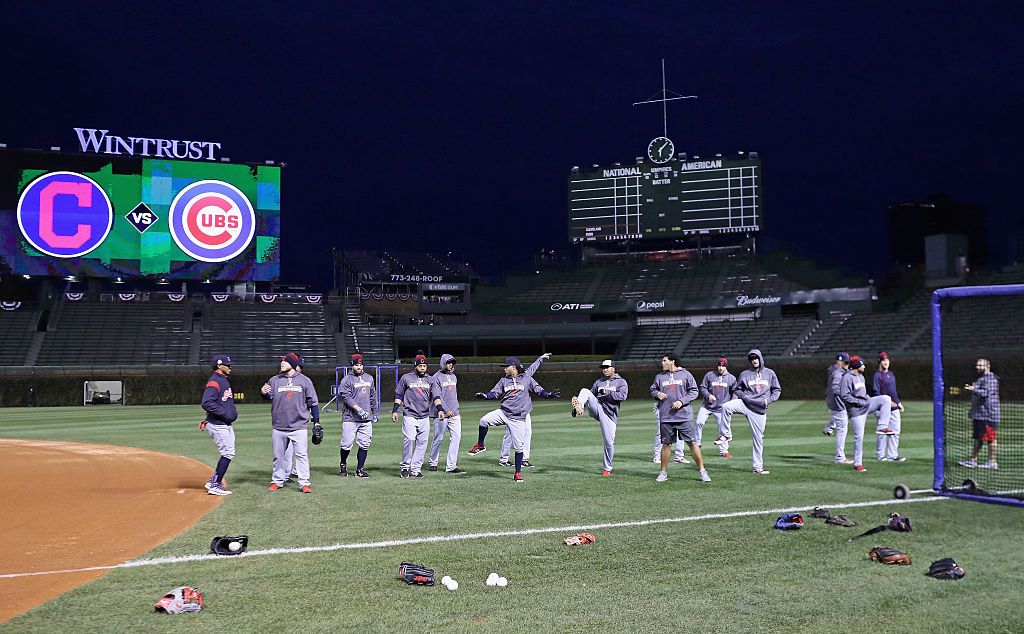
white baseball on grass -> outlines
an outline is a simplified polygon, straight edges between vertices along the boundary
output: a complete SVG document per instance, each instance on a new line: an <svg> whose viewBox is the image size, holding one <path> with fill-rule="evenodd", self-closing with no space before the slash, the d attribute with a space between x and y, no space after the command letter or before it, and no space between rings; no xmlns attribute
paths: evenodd
<svg viewBox="0 0 1024 634"><path fill-rule="evenodd" d="M451 580L449 584L446 585L447 589L451 591L454 591L458 589L459 585L457 581L453 580Z"/></svg>
<svg viewBox="0 0 1024 634"><path fill-rule="evenodd" d="M228 549L232 552L236 552L240 550L241 548L241 543L237 541L233 541L228 544Z"/></svg>
<svg viewBox="0 0 1024 634"><path fill-rule="evenodd" d="M493 572L488 575L485 582L487 586L492 587L496 585L499 575L495 572Z"/></svg>
<svg viewBox="0 0 1024 634"><path fill-rule="evenodd" d="M453 580L450 576L446 575L441 578L441 582L442 584L447 586L449 582Z"/></svg>
<svg viewBox="0 0 1024 634"><path fill-rule="evenodd" d="M508 584L508 579L502 576L497 579L496 584L499 587L506 587Z"/></svg>

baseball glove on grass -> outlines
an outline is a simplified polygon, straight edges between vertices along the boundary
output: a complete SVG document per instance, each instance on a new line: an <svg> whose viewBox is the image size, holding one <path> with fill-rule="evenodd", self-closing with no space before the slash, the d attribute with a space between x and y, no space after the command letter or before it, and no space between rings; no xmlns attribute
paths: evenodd
<svg viewBox="0 0 1024 634"><path fill-rule="evenodd" d="M826 509L821 507L815 507L812 511L810 515L811 518L826 519L826 520L831 516L830 512Z"/></svg>
<svg viewBox="0 0 1024 634"><path fill-rule="evenodd" d="M896 513L894 513L889 516L888 523L888 528L898 532L911 532L912 530L909 517L900 515Z"/></svg>
<svg viewBox="0 0 1024 634"><path fill-rule="evenodd" d="M870 559L886 564L893 565L911 565L911 558L907 554L892 548L876 546L869 551Z"/></svg>
<svg viewBox="0 0 1024 634"><path fill-rule="evenodd" d="M324 436L324 430L320 423L316 422L313 426L312 438L312 442L314 445L318 445L322 443Z"/></svg>
<svg viewBox="0 0 1024 634"><path fill-rule="evenodd" d="M830 524L847 527L853 527L857 525L856 522L847 517L842 515L832 516L826 518L825 523Z"/></svg>
<svg viewBox="0 0 1024 634"><path fill-rule="evenodd" d="M204 604L204 598L202 593L197 589L186 586L181 586L171 590L155 604L155 611L171 614L188 613L197 612L201 610Z"/></svg>
<svg viewBox="0 0 1024 634"><path fill-rule="evenodd" d="M434 570L409 562L402 562L398 568L398 578L410 585L420 585L431 586L435 585L435 574Z"/></svg>
<svg viewBox="0 0 1024 634"><path fill-rule="evenodd" d="M564 543L571 546L576 545L585 545L594 543L596 541L596 537L592 533L582 532L564 538Z"/></svg>
<svg viewBox="0 0 1024 634"><path fill-rule="evenodd" d="M779 517L774 526L774 528L781 530L796 530L802 528L804 525L804 519L799 513L788 513Z"/></svg>
<svg viewBox="0 0 1024 634"><path fill-rule="evenodd" d="M960 566L951 558L946 558L932 562L929 569L925 574L933 578L946 580L947 579L956 580L962 578L966 574L964 569Z"/></svg>
<svg viewBox="0 0 1024 634"><path fill-rule="evenodd" d="M239 535L237 536L215 536L211 542L211 552L217 555L238 555L246 551L248 542L248 535ZM231 549L230 545L235 542L239 543L235 550Z"/></svg>

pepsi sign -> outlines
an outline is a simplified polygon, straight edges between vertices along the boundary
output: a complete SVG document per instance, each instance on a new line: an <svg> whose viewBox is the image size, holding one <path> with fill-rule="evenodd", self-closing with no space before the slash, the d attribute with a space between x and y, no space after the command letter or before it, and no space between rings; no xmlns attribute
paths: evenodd
<svg viewBox="0 0 1024 634"><path fill-rule="evenodd" d="M170 206L168 221L172 239L187 255L204 262L221 262L232 259L244 251L252 241L255 231L255 213L251 204L244 194L231 184L215 180L203 180L188 185L175 196Z"/></svg>
<svg viewBox="0 0 1024 634"><path fill-rule="evenodd" d="M95 249L105 240L113 224L113 208L107 193L91 178L75 172L59 171L45 174L31 182L21 194L17 208L17 219L22 234L33 247L43 253L60 258L72 258L84 255Z"/></svg>

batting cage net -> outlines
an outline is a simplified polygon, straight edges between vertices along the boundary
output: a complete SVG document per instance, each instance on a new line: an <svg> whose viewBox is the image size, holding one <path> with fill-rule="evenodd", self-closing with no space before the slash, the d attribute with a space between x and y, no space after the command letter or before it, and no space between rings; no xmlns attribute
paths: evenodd
<svg viewBox="0 0 1024 634"><path fill-rule="evenodd" d="M946 494L987 501L1024 505L1024 379L1014 370L1024 358L1024 342L1019 324L1024 310L1024 285L946 288L935 291L932 301L934 380L934 437L935 447L934 488Z"/></svg>

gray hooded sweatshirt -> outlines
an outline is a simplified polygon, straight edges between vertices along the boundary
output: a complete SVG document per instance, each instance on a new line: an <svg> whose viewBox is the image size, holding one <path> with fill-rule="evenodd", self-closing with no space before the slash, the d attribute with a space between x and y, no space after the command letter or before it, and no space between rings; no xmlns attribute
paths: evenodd
<svg viewBox="0 0 1024 634"><path fill-rule="evenodd" d="M453 356L449 354L443 354L440 359L441 369L432 376L434 384L432 388L431 399L432 404L437 399L442 400L442 406L446 413L451 412L455 415L459 415L459 403L457 391L457 377L454 371L448 373L445 369L447 363L454 360Z"/></svg>
<svg viewBox="0 0 1024 634"><path fill-rule="evenodd" d="M736 397L742 399L750 410L759 414L765 414L770 403L777 401L781 393L781 387L774 371L765 367L762 353L757 349L752 349L747 356L755 355L759 360L760 367L757 371L752 368L743 371L739 377L734 392Z"/></svg>

